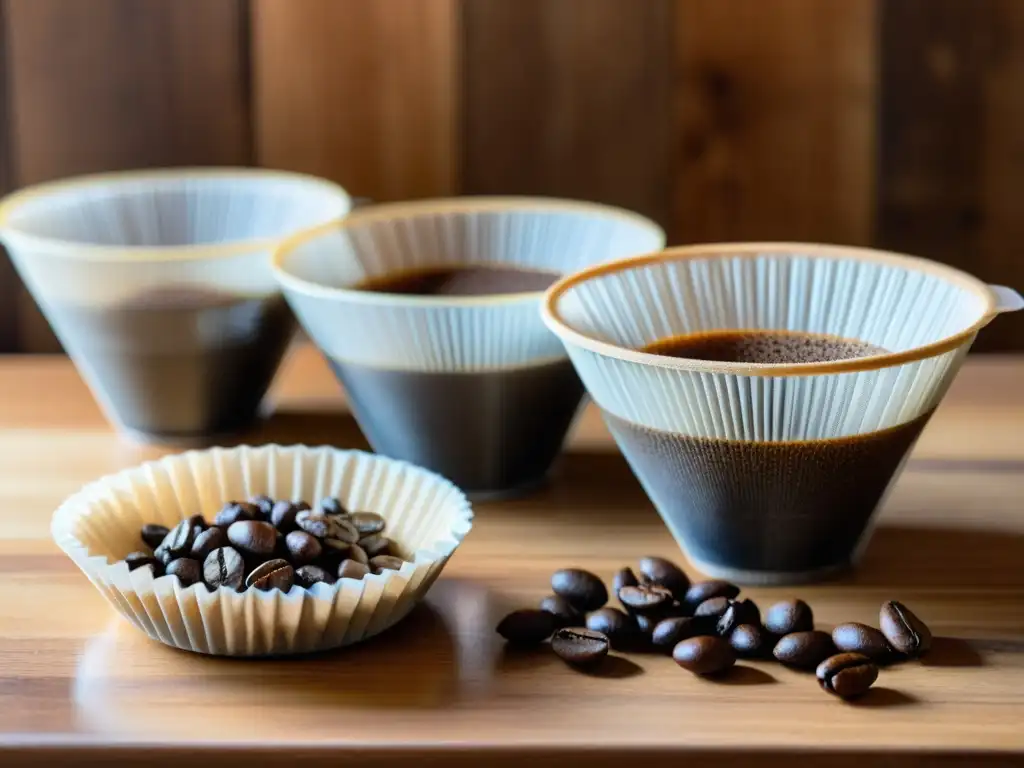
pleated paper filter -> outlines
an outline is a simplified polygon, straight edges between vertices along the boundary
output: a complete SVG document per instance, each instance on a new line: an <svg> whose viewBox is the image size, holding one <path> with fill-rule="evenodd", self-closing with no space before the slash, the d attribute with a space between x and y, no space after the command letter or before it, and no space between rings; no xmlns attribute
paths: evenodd
<svg viewBox="0 0 1024 768"><path fill-rule="evenodd" d="M1000 312L1020 309L1024 303L1012 289L988 286L960 271L922 259L862 249L796 244L742 244L686 247L589 269L553 285L546 297L542 317L560 339L633 470L681 547L704 572L746 583L783 583L816 579L851 566L866 543L871 522L923 428L950 385L978 331ZM766 340L759 330L777 333L765 363L688 353L670 357L666 340L685 350L720 339ZM824 345L831 351L803 363L809 344Z"/></svg>

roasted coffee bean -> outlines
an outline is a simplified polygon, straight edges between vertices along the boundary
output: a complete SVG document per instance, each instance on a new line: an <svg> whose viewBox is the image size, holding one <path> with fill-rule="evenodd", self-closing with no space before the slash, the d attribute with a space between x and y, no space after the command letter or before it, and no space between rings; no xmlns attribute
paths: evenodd
<svg viewBox="0 0 1024 768"><path fill-rule="evenodd" d="M880 612L880 627L883 634L893 648L900 653L910 657L914 657L922 655L930 649L932 638L932 633L925 623L920 620L909 608L897 601L888 601L882 605Z"/></svg>
<svg viewBox="0 0 1024 768"><path fill-rule="evenodd" d="M605 605L608 599L607 589L602 581L594 574L585 570L576 568L568 568L556 571L551 578L551 586L554 593L566 598L574 607L583 612L595 611Z"/></svg>
<svg viewBox="0 0 1024 768"><path fill-rule="evenodd" d="M707 636L699 636L684 640L677 644L672 652L673 659L678 665L695 674L702 675L713 675L721 673L735 665L736 657L728 642L719 637Z"/></svg>
<svg viewBox="0 0 1024 768"><path fill-rule="evenodd" d="M348 513L346 509L339 499L332 497L326 497L320 503L320 509L325 513L331 515L347 515Z"/></svg>
<svg viewBox="0 0 1024 768"><path fill-rule="evenodd" d="M350 559L345 559L339 565L337 571L338 578L350 578L360 580L370 573L371 569L367 564Z"/></svg>
<svg viewBox="0 0 1024 768"><path fill-rule="evenodd" d="M546 611L556 617L560 626L577 626L584 621L583 614L579 611L564 597L557 595L549 595L542 600L540 604L540 609Z"/></svg>
<svg viewBox="0 0 1024 768"><path fill-rule="evenodd" d="M893 655L893 650L883 634L879 630L861 623L852 622L838 625L833 629L831 636L836 649L841 652L858 653L877 661L885 660Z"/></svg>
<svg viewBox="0 0 1024 768"><path fill-rule="evenodd" d="M340 518L331 518L330 522L328 535L323 539L324 545L336 549L347 549L349 546L354 545L360 540L360 536L354 525L347 521Z"/></svg>
<svg viewBox="0 0 1024 768"><path fill-rule="evenodd" d="M201 563L204 562L209 553L218 548L225 546L229 543L226 532L222 528L216 527L211 527L196 536L190 551L190 557Z"/></svg>
<svg viewBox="0 0 1024 768"><path fill-rule="evenodd" d="M329 554L336 556L339 562L346 559L350 559L364 564L368 564L370 559L366 552L358 544L345 545L338 542L337 546L331 547L325 547L324 552L325 556Z"/></svg>
<svg viewBox="0 0 1024 768"><path fill-rule="evenodd" d="M217 514L214 520L214 524L219 527L227 528L236 522L256 519L259 515L259 509L255 506L251 504L243 502L227 502Z"/></svg>
<svg viewBox="0 0 1024 768"><path fill-rule="evenodd" d="M633 618L617 608L607 606L590 613L586 618L586 629L600 633L607 637L612 647L618 650L625 650L635 645L640 636Z"/></svg>
<svg viewBox="0 0 1024 768"><path fill-rule="evenodd" d="M381 532L385 529L386 522L383 517L371 512L357 512L350 515L349 520L355 527L359 533L361 537Z"/></svg>
<svg viewBox="0 0 1024 768"><path fill-rule="evenodd" d="M633 587L627 586L618 591L618 599L631 613L642 614L657 614L664 615L664 611L672 606L673 602L672 592L667 588L659 585L646 583Z"/></svg>
<svg viewBox="0 0 1024 768"><path fill-rule="evenodd" d="M772 638L759 624L741 624L734 629L728 637L729 643L738 657L745 658L761 658L768 656L773 647Z"/></svg>
<svg viewBox="0 0 1024 768"><path fill-rule="evenodd" d="M203 577L206 584L212 589L223 587L231 589L238 589L243 585L245 577L245 564L242 555L232 547L222 547L211 552L204 561L203 570Z"/></svg>
<svg viewBox="0 0 1024 768"><path fill-rule="evenodd" d="M319 539L323 539L327 537L331 531L331 522L329 517L321 511L303 510L296 514L295 522L298 528Z"/></svg>
<svg viewBox="0 0 1024 768"><path fill-rule="evenodd" d="M809 605L802 600L794 599L776 603L769 608L765 615L763 623L765 628L775 635L783 636L797 632L804 632L813 630L814 626L813 613Z"/></svg>
<svg viewBox="0 0 1024 768"><path fill-rule="evenodd" d="M822 689L845 700L855 698L865 693L878 677L878 667L866 655L849 652L832 656L818 664L816 671L816 676Z"/></svg>
<svg viewBox="0 0 1024 768"><path fill-rule="evenodd" d="M556 631L552 637L551 643L552 649L558 656L571 665L583 668L594 666L607 656L611 643L610 639L603 633L584 628L563 628Z"/></svg>
<svg viewBox="0 0 1024 768"><path fill-rule="evenodd" d="M617 572L613 578L612 586L614 594L617 595L619 590L625 586L636 586L640 583L632 569L628 567L624 567Z"/></svg>
<svg viewBox="0 0 1024 768"><path fill-rule="evenodd" d="M153 555L162 566L164 566L175 558L163 544L162 544L154 550Z"/></svg>
<svg viewBox="0 0 1024 768"><path fill-rule="evenodd" d="M660 621L656 624L651 634L651 642L656 647L670 654L679 642L704 634L701 620L690 617L671 617Z"/></svg>
<svg viewBox="0 0 1024 768"><path fill-rule="evenodd" d="M156 557L148 553L140 552L134 552L125 556L124 560L128 566L130 572L139 568L147 566L151 566L154 571L154 575L157 576L163 571L162 564Z"/></svg>
<svg viewBox="0 0 1024 768"><path fill-rule="evenodd" d="M776 643L773 654L776 659L786 665L803 669L813 669L824 660L836 652L830 634L820 631L801 631L784 636Z"/></svg>
<svg viewBox="0 0 1024 768"><path fill-rule="evenodd" d="M169 532L160 546L172 559L188 555L197 534L196 528L190 520L186 519L181 521Z"/></svg>
<svg viewBox="0 0 1024 768"><path fill-rule="evenodd" d="M304 531L290 531L285 538L285 547L291 562L296 566L301 566L312 563L322 553L322 547L320 541Z"/></svg>
<svg viewBox="0 0 1024 768"><path fill-rule="evenodd" d="M388 555L380 555L370 558L369 566L374 573L380 573L387 570L392 570L397 571L401 569L405 561L401 558Z"/></svg>
<svg viewBox="0 0 1024 768"><path fill-rule="evenodd" d="M709 619L713 621L712 626L716 624L718 619L723 615L732 602L729 598L721 597L715 597L707 600L699 604L694 611L694 617Z"/></svg>
<svg viewBox="0 0 1024 768"><path fill-rule="evenodd" d="M746 599L744 600L731 600L728 606L719 618L716 625L716 633L723 637L727 637L739 626L743 624L760 624L760 611L752 600Z"/></svg>
<svg viewBox="0 0 1024 768"><path fill-rule="evenodd" d="M141 540L151 549L155 549L160 546L167 535L170 531L166 526L154 524L147 524L142 527L141 532Z"/></svg>
<svg viewBox="0 0 1024 768"><path fill-rule="evenodd" d="M720 598L733 599L737 597L740 591L739 587L729 582L721 580L707 580L691 584L682 601L694 611L701 603L714 598Z"/></svg>
<svg viewBox="0 0 1024 768"><path fill-rule="evenodd" d="M641 614L635 614L633 617L639 632L643 637L650 638L658 623L663 619L656 615L649 616Z"/></svg>
<svg viewBox="0 0 1024 768"><path fill-rule="evenodd" d="M511 644L518 645L536 645L541 643L552 635L556 628L556 618L548 612L534 609L522 609L513 612L504 617L497 626L496 631Z"/></svg>
<svg viewBox="0 0 1024 768"><path fill-rule="evenodd" d="M642 557L639 563L639 570L642 576L646 581L668 589L676 600L683 601L690 584L689 578L677 565L666 559L652 556Z"/></svg>
<svg viewBox="0 0 1024 768"><path fill-rule="evenodd" d="M316 583L334 584L335 580L334 576L318 566L312 565L306 565L295 569L295 583L304 588L308 589L313 587Z"/></svg>
<svg viewBox="0 0 1024 768"><path fill-rule="evenodd" d="M277 530L270 524L262 521L246 520L233 523L227 530L228 538L232 545L242 552L251 555L267 555L273 553L276 547L277 539Z"/></svg>
<svg viewBox="0 0 1024 768"><path fill-rule="evenodd" d="M290 501L284 500L279 500L274 504L270 514L270 522L280 531L286 534L296 529L296 517L299 511L298 507Z"/></svg>
<svg viewBox="0 0 1024 768"><path fill-rule="evenodd" d="M379 534L373 534L359 539L358 544L366 553L371 558L375 556L390 553L392 544L391 540Z"/></svg>
<svg viewBox="0 0 1024 768"><path fill-rule="evenodd" d="M204 517L200 514L194 514L186 519L192 524L196 536L210 527L207 523Z"/></svg>
<svg viewBox="0 0 1024 768"><path fill-rule="evenodd" d="M202 569L199 562L191 558L180 558L170 562L167 566L165 573L169 575L177 576L182 586L187 587L202 580Z"/></svg>
<svg viewBox="0 0 1024 768"><path fill-rule="evenodd" d="M275 559L263 563L255 568L249 575L245 583L247 587L266 591L276 589L286 592L290 590L294 583L294 568L284 559Z"/></svg>
<svg viewBox="0 0 1024 768"><path fill-rule="evenodd" d="M259 511L259 519L267 522L271 522L271 514L275 501L268 496L263 494L258 494L249 499L249 503L256 507Z"/></svg>

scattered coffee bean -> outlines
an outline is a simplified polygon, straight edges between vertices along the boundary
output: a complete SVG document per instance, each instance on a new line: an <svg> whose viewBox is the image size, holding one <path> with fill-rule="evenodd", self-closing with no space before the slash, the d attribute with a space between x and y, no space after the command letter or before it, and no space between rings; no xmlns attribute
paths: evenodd
<svg viewBox="0 0 1024 768"><path fill-rule="evenodd" d="M551 582L552 592L565 598L580 611L587 612L593 611L605 605L608 599L607 589L602 581L594 574L578 568L568 568L557 571L552 575Z"/></svg>
<svg viewBox="0 0 1024 768"><path fill-rule="evenodd" d="M578 625L583 622L583 614L579 611L565 598L559 595L549 595L542 600L540 604L540 609L552 614L557 620L560 627Z"/></svg>
<svg viewBox="0 0 1024 768"><path fill-rule="evenodd" d="M356 544L360 539L360 535L354 526L347 520L340 518L331 518L328 535L323 539L325 546L340 550Z"/></svg>
<svg viewBox="0 0 1024 768"><path fill-rule="evenodd" d="M197 534L196 527L190 520L186 519L178 523L166 536L160 546L172 559L188 555Z"/></svg>
<svg viewBox="0 0 1024 768"><path fill-rule="evenodd" d="M285 545L293 565L302 566L311 563L319 557L322 551L322 547L318 539L303 531L296 530L288 533L285 539Z"/></svg>
<svg viewBox="0 0 1024 768"><path fill-rule="evenodd" d="M268 496L261 494L249 498L249 503L256 507L259 511L259 519L267 522L271 522L271 515L275 502Z"/></svg>
<svg viewBox="0 0 1024 768"><path fill-rule="evenodd" d="M611 643L609 638L602 633L584 628L561 628L554 633L551 643L552 649L558 656L571 665L583 668L594 666L607 656Z"/></svg>
<svg viewBox="0 0 1024 768"><path fill-rule="evenodd" d="M883 634L879 630L861 623L852 622L838 625L834 628L831 635L833 643L838 651L856 653L866 656L875 661L885 660L893 656L893 650Z"/></svg>
<svg viewBox="0 0 1024 768"><path fill-rule="evenodd" d="M741 589L732 583L721 580L707 580L691 584L684 595L683 602L693 610L703 602L716 598L735 599L738 595Z"/></svg>
<svg viewBox="0 0 1024 768"><path fill-rule="evenodd" d="M335 578L328 572L316 565L307 565L299 567L295 571L295 583L301 587L308 589L319 583L324 583L329 585L335 583Z"/></svg>
<svg viewBox="0 0 1024 768"><path fill-rule="evenodd" d="M320 503L320 508L324 513L332 515L348 515L347 511L339 499L332 497L326 497Z"/></svg>
<svg viewBox="0 0 1024 768"><path fill-rule="evenodd" d="M775 635L782 636L798 632L812 631L814 627L813 613L809 605L802 600L794 599L776 603L766 612L763 624L765 628Z"/></svg>
<svg viewBox="0 0 1024 768"><path fill-rule="evenodd" d="M676 600L683 601L690 584L689 578L677 565L666 559L658 557L648 556L640 559L639 570L642 576L649 582L668 589Z"/></svg>
<svg viewBox="0 0 1024 768"><path fill-rule="evenodd" d="M157 558L150 554L142 552L134 552L125 556L124 560L128 566L130 572L139 568L147 566L151 566L154 571L154 575L158 575L163 569L163 565Z"/></svg>
<svg viewBox="0 0 1024 768"><path fill-rule="evenodd" d="M229 541L226 533L224 529L217 527L211 527L197 535L190 551L190 557L200 562L204 562L209 553L218 548L229 545Z"/></svg>
<svg viewBox="0 0 1024 768"><path fill-rule="evenodd" d="M728 598L722 597L715 597L707 600L699 604L694 611L694 617L713 619L716 622L723 615L730 605L732 601Z"/></svg>
<svg viewBox="0 0 1024 768"><path fill-rule="evenodd" d="M276 589L286 592L290 590L294 583L294 568L284 559L275 559L263 563L255 568L249 575L245 583L247 587L265 591Z"/></svg>
<svg viewBox="0 0 1024 768"><path fill-rule="evenodd" d="M773 654L776 659L786 665L803 669L813 669L824 660L836 652L830 635L824 632L811 630L792 633L781 638L774 647Z"/></svg>
<svg viewBox="0 0 1024 768"><path fill-rule="evenodd" d="M771 636L758 624L741 624L734 629L728 637L729 643L738 657L745 658L762 658L768 655L773 645Z"/></svg>
<svg viewBox="0 0 1024 768"><path fill-rule="evenodd" d="M217 527L227 528L236 522L256 519L260 510L252 504L241 502L227 502L215 516L214 523Z"/></svg>
<svg viewBox="0 0 1024 768"><path fill-rule="evenodd" d="M615 575L612 583L613 593L617 595L619 590L625 586L637 586L639 582L635 574L631 568L626 567L619 570Z"/></svg>
<svg viewBox="0 0 1024 768"><path fill-rule="evenodd" d="M888 601L882 605L880 612L880 627L883 634L893 648L900 653L910 657L916 657L924 654L930 649L932 638L932 633L925 623L920 620L909 608L897 601Z"/></svg>
<svg viewBox="0 0 1024 768"><path fill-rule="evenodd" d="M359 533L361 537L382 532L385 528L386 522L381 516L371 512L355 512L349 518L349 520Z"/></svg>
<svg viewBox="0 0 1024 768"><path fill-rule="evenodd" d="M326 514L320 511L304 510L297 513L295 521L298 528L321 540L327 537L331 530L331 520Z"/></svg>
<svg viewBox="0 0 1024 768"><path fill-rule="evenodd" d="M733 666L736 660L736 656L727 641L719 637L709 636L700 636L684 640L677 644L672 652L673 658L678 665L691 672L698 675L713 675L721 673Z"/></svg>
<svg viewBox="0 0 1024 768"><path fill-rule="evenodd" d="M387 555L378 555L369 559L369 566L375 574L387 570L392 570L397 571L401 569L405 561L398 557Z"/></svg>
<svg viewBox="0 0 1024 768"><path fill-rule="evenodd" d="M761 619L759 609L752 600L745 599L743 600L731 600L728 606L719 618L716 627L717 634L727 638L737 627L743 624L752 624L759 625Z"/></svg>
<svg viewBox="0 0 1024 768"><path fill-rule="evenodd" d="M667 588L659 585L646 583L633 587L627 586L619 590L618 596L619 600L630 612L640 614L648 614L659 613L673 604L673 593Z"/></svg>
<svg viewBox="0 0 1024 768"><path fill-rule="evenodd" d="M366 553L368 557L372 558L378 555L390 554L392 543L390 539L379 534L373 534L366 537L360 538L357 543Z"/></svg>
<svg viewBox="0 0 1024 768"><path fill-rule="evenodd" d="M338 578L350 578L358 580L362 579L371 572L370 567L365 563L350 559L345 559L339 565L337 572Z"/></svg>
<svg viewBox="0 0 1024 768"><path fill-rule="evenodd" d="M234 522L227 530L228 539L234 547L243 552L253 555L265 555L273 553L276 547L277 539L277 530L270 524L265 522L252 520Z"/></svg>
<svg viewBox="0 0 1024 768"><path fill-rule="evenodd" d="M607 606L590 613L586 618L586 629L606 635L612 647L617 650L625 650L635 645L639 635L635 622L632 617L617 608Z"/></svg>
<svg viewBox="0 0 1024 768"><path fill-rule="evenodd" d="M513 612L504 617L496 628L497 632L511 644L523 646L539 644L550 637L556 628L556 620L553 615L544 611L533 609L522 609Z"/></svg>
<svg viewBox="0 0 1024 768"><path fill-rule="evenodd" d="M692 617L672 617L661 620L655 625L651 635L651 641L654 646L667 652L671 653L677 644L684 640L704 634L702 622Z"/></svg>
<svg viewBox="0 0 1024 768"><path fill-rule="evenodd" d="M287 534L296 528L296 517L299 511L298 507L290 501L284 500L279 500L272 507L270 518L270 522L281 532Z"/></svg>
<svg viewBox="0 0 1024 768"><path fill-rule="evenodd" d="M154 524L148 524L141 527L141 540L151 549L155 549L160 546L167 535L170 531L166 526Z"/></svg>
<svg viewBox="0 0 1024 768"><path fill-rule="evenodd" d="M866 655L849 652L832 656L819 664L816 670L816 676L822 689L845 700L855 698L865 693L877 679L879 671L877 666Z"/></svg>
<svg viewBox="0 0 1024 768"><path fill-rule="evenodd" d="M644 637L650 637L657 625L663 618L656 615L651 615L635 614L633 617L637 627L638 632Z"/></svg>
<svg viewBox="0 0 1024 768"><path fill-rule="evenodd" d="M177 577L183 587L187 587L202 581L202 569L199 562L191 558L180 558L170 562L166 567L165 571L166 575L172 575Z"/></svg>
<svg viewBox="0 0 1024 768"><path fill-rule="evenodd" d="M206 584L212 589L223 587L231 589L238 589L243 585L245 577L245 564L242 555L232 547L222 547L211 552L204 561L203 570L203 577Z"/></svg>

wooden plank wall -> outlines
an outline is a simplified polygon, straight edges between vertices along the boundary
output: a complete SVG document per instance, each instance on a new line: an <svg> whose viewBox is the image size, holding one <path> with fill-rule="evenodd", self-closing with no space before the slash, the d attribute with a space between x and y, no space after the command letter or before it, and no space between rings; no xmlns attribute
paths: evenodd
<svg viewBox="0 0 1024 768"><path fill-rule="evenodd" d="M1016 209L1024 194L1024 2L1014 0L378 0L0 0L0 190L85 171L161 165L251 164L305 171L336 179L358 195L384 200L458 194L519 193L578 197L628 206L654 217L668 228L672 242L773 238L881 245L941 259L996 282L1024 287L1024 219ZM55 342L5 261L0 260L0 350L54 350ZM1001 318L981 338L979 349L1024 349L1024 318Z"/></svg>

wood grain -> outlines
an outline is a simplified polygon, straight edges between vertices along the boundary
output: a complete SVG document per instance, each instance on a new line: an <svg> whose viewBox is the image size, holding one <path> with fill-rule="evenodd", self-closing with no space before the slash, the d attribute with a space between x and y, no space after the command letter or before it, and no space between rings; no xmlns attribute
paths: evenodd
<svg viewBox="0 0 1024 768"><path fill-rule="evenodd" d="M790 765L797 759L824 766L1004 766L1024 764L1024 521L1019 513L1024 449L1023 359L995 356L970 360L929 426L885 510L859 570L840 581L803 588L748 590L758 602L798 594L810 601L822 627L848 620L874 622L883 599L902 598L928 621L939 638L926 660L885 669L874 693L857 705L845 705L820 693L812 678L771 664L753 662L720 683L692 678L666 658L636 654L610 668L608 677L577 674L546 653L508 653L492 631L504 611L540 600L553 569L574 563L609 578L617 567L647 553L681 557L591 408L584 415L553 483L530 498L478 506L475 526L422 607L389 634L350 651L285 661L232 662L193 656L152 644L119 619L48 539L49 514L62 498L93 477L163 454L166 449L133 446L115 439L66 359L43 357L0 360L0 760L5 765L128 764L145 743L147 765L180 765L182 760L244 765L355 763L379 766L412 759L419 765L563 765L577 757L599 767L642 759L645 767L705 760L718 765ZM268 424L249 439L364 445L330 373L310 348L292 354L273 393L278 409ZM49 409L27 396L43 389L52 397Z"/></svg>
<svg viewBox="0 0 1024 768"><path fill-rule="evenodd" d="M391 0L385 3L368 3L363 0L253 0L253 63L257 156L260 164L322 175L341 183L353 193L380 201L444 195L455 190L455 164L458 54L456 0Z"/></svg>
<svg viewBox="0 0 1024 768"><path fill-rule="evenodd" d="M866 244L870 241L874 182L875 0L786 0L676 0L676 54L679 77L676 98L680 158L674 174L677 181L674 219L679 239L689 242L772 239L787 239Z"/></svg>
<svg viewBox="0 0 1024 768"><path fill-rule="evenodd" d="M672 169L671 127L671 0L515 0L473 0L464 4L463 129L462 191L471 194L535 194L581 198L625 206L669 225Z"/></svg>

